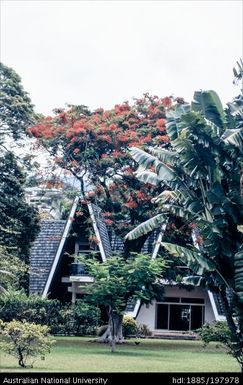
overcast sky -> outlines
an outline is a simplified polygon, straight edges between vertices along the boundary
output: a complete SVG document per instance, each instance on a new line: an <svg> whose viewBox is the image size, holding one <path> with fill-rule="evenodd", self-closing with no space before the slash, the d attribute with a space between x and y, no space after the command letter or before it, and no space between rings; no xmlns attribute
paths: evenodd
<svg viewBox="0 0 243 385"><path fill-rule="evenodd" d="M162 97L173 94L191 100L195 89L214 89L225 103L239 92L232 83L233 77L232 69L242 55L242 1L206 1L164 1L81 1L57 1L37 0L21 1L1 0L1 61L14 69L22 78L24 88L28 91L37 111L48 115L54 107L62 107L66 103L87 105L92 109L100 107L109 108L133 97L141 97L145 91Z"/></svg>

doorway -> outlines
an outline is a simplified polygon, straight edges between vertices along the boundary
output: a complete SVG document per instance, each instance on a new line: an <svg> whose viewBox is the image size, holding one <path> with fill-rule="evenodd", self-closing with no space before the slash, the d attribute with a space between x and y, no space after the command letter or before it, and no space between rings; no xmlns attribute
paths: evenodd
<svg viewBox="0 0 243 385"><path fill-rule="evenodd" d="M195 302L196 299L192 299L193 303L189 303L190 300L188 297L187 301L188 303L182 303L181 299L178 298L179 301L176 303L161 303L157 304L156 319L156 329L168 330L175 331L193 331L203 326L204 320L205 307L204 304L200 304L205 301L199 298L198 301L202 302L197 304Z"/></svg>

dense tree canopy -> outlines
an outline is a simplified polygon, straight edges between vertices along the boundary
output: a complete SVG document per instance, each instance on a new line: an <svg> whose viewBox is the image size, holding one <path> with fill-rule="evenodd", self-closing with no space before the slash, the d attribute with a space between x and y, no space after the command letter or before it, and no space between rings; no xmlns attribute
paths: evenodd
<svg viewBox="0 0 243 385"><path fill-rule="evenodd" d="M38 222L36 210L32 207L26 204L23 186L25 181L24 175L17 163L12 153L6 153L4 157L0 157L0 189L1 193L0 198L0 214L1 218L0 233L0 244L8 248L11 252L22 260L26 262L28 261L29 249L31 243L35 237L37 230L37 224Z"/></svg>
<svg viewBox="0 0 243 385"><path fill-rule="evenodd" d="M17 163L14 156L11 152L7 152L5 155L0 157L0 215L1 219L0 230L0 271L1 269L0 280L1 284L4 288L13 287L17 288L23 285L27 290L27 277L29 256L31 244L38 232L38 215L37 210L26 203L23 186L25 180L24 175Z"/></svg>
<svg viewBox="0 0 243 385"><path fill-rule="evenodd" d="M24 89L21 83L21 79L17 73L12 69L8 67L2 63L0 63L0 136L0 140L3 134L11 135L14 139L18 139L25 131L30 124L34 122L33 116L34 116L33 106L30 99L28 95Z"/></svg>
<svg viewBox="0 0 243 385"><path fill-rule="evenodd" d="M177 104L184 104L183 100L179 98L174 101L170 97L162 98L145 94L143 98L135 100L131 106L128 102L116 106L110 110L98 109L91 113L85 106L72 106L66 111L57 109L55 117L46 117L30 129L31 134L35 136L55 158L58 165L68 170L81 181L81 190L85 190L84 183L89 184L89 190L88 197L99 203L106 215L106 223L114 229L119 235L125 235L127 230L150 216L153 208L151 201L154 188L149 184L141 184L134 176L134 163L127 150L130 146L137 146L141 147L153 145L159 145L167 148L169 144L169 138L166 132L165 123L165 111Z"/></svg>
<svg viewBox="0 0 243 385"><path fill-rule="evenodd" d="M196 92L191 106L187 105L179 107L167 116L167 130L172 146L170 150L151 148L148 153L138 148L131 149L133 157L143 169L138 175L139 180L155 184L165 183L167 188L155 199L160 206L160 212L156 217L152 218L128 234L128 238L133 239L166 222L168 215L179 217L192 229L191 245L178 246L178 242L172 243L163 242L162 245L173 255L187 263L192 273L187 282L207 285L210 289L219 293L222 301L235 346L234 354L243 366L243 261L243 236L241 229L243 222L243 198L240 193L240 180L242 171L243 139L243 128L232 129L228 124L221 102L215 92L201 92ZM236 312L238 323L233 317L233 311ZM234 122L235 116L232 116L230 121Z"/></svg>
<svg viewBox="0 0 243 385"><path fill-rule="evenodd" d="M163 287L160 281L165 265L163 259L152 259L148 256L140 255L136 255L132 258L124 259L119 256L111 258L101 264L94 259L82 259L85 264L88 272L94 278L94 282L86 288L87 300L96 305L103 305L106 309L109 316L109 325L107 330L102 339L108 341L112 340L113 344L113 351L115 341L120 341L123 339L122 334L122 321L127 302L129 298L139 299L143 303L149 303L154 299L161 300L163 295Z"/></svg>
<svg viewBox="0 0 243 385"><path fill-rule="evenodd" d="M11 69L1 63L0 66L1 94L0 99L0 144L1 148L0 165L0 215L1 219L0 228L0 275L1 283L5 288L14 283L18 285L22 273L26 273L27 269L24 264L28 263L28 259L31 243L34 239L38 230L38 220L37 211L26 203L24 191L25 177L19 158L15 156L11 150L11 140L17 140L24 134L27 127L34 121L33 116L34 116L33 107L27 94L22 87L20 77Z"/></svg>

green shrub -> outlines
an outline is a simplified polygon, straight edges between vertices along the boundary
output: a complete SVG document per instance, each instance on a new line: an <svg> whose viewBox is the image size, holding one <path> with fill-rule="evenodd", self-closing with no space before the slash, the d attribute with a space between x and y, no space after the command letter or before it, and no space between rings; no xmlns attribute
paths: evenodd
<svg viewBox="0 0 243 385"><path fill-rule="evenodd" d="M146 324L140 324L138 327L138 333L137 333L139 337L148 337L152 336L152 333Z"/></svg>
<svg viewBox="0 0 243 385"><path fill-rule="evenodd" d="M33 323L23 322L14 320L10 322L4 322L0 320L0 332L3 336L3 341L0 342L0 348L7 353L12 355L18 359L18 362L21 367L25 368L28 362L30 362L30 366L32 367L35 358L39 356L43 357L45 353L50 352L51 345L55 342L48 334L49 330L47 326L38 325Z"/></svg>
<svg viewBox="0 0 243 385"><path fill-rule="evenodd" d="M205 324L199 329L197 331L201 338L204 343L207 344L210 342L219 342L223 344L228 346L230 344L231 340L231 333L229 328L228 327L226 322L222 321L216 321L214 322Z"/></svg>
<svg viewBox="0 0 243 385"><path fill-rule="evenodd" d="M126 314L123 318L122 326L123 328L123 335L124 337L137 335L138 328L137 323L135 319L127 315Z"/></svg>
<svg viewBox="0 0 243 385"><path fill-rule="evenodd" d="M5 322L9 322L14 319L18 321L24 321L48 326L51 334L74 335L79 335L94 334L100 317L99 309L84 302L79 301L75 304L68 303L64 304L57 300L42 299L40 296L28 296L23 293L12 293L0 297L0 309L1 319Z"/></svg>
<svg viewBox="0 0 243 385"><path fill-rule="evenodd" d="M59 330L59 326L62 322L62 317L61 319L60 313L62 305L60 301L56 300L52 300L44 299L38 296L32 296L28 297L25 293L11 293L0 297L0 309L1 319L5 322L10 322L14 319L18 321L22 321L26 320L27 322L34 323L42 325L47 325L50 329L51 334L58 334Z"/></svg>
<svg viewBox="0 0 243 385"><path fill-rule="evenodd" d="M61 309L61 314L63 321L63 326L64 334L81 336L86 335L95 335L97 327L100 317L100 311L98 307L93 306L81 301L77 301L77 303L68 305Z"/></svg>

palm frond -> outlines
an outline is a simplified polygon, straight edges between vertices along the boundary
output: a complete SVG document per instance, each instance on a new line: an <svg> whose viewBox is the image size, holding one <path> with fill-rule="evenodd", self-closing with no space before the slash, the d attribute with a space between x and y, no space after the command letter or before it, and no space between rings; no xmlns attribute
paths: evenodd
<svg viewBox="0 0 243 385"><path fill-rule="evenodd" d="M196 91L194 94L194 99L191 105L192 110L198 112L202 113L205 117L205 118L209 120L219 127L221 130L224 129L226 121L225 113L221 102L220 99L215 91L209 90L211 91Z"/></svg>
<svg viewBox="0 0 243 385"><path fill-rule="evenodd" d="M229 143L237 147L242 150L243 150L243 128L238 128L240 129L232 129L226 130L222 138L225 141L223 142Z"/></svg>
<svg viewBox="0 0 243 385"><path fill-rule="evenodd" d="M200 252L195 247L191 247L190 249L179 245L165 242L162 242L161 245L172 255L184 259L187 264L195 261L202 267L210 271L211 271L215 270L215 266L213 262L207 258Z"/></svg>
<svg viewBox="0 0 243 385"><path fill-rule="evenodd" d="M157 183L162 182L173 190L178 191L182 194L192 196L193 194L191 190L187 186L176 171L171 167L160 161L155 157L144 151L136 147L132 147L130 151L132 156L134 160L138 162L140 167L147 168L151 167L153 165L155 168L155 173L152 172L146 173L145 170L138 172L137 177L142 181L146 181L146 183L159 184Z"/></svg>
<svg viewBox="0 0 243 385"><path fill-rule="evenodd" d="M161 180L162 181L166 182L165 183L170 181L174 181L178 179L178 176L172 168L161 162L158 162L158 163L155 168L155 170L158 176Z"/></svg>
<svg viewBox="0 0 243 385"><path fill-rule="evenodd" d="M169 136L171 142L173 146L173 143L178 137L181 133L184 128L185 128L185 124L181 118L186 114L190 112L190 106L189 104L186 104L178 106L175 110L171 110L167 112L167 120L166 127L167 133Z"/></svg>
<svg viewBox="0 0 243 385"><path fill-rule="evenodd" d="M177 193L173 192L175 191L167 190L165 190L156 197L151 200L153 204L154 203L159 203L159 205L164 205L165 203L169 203L175 201L178 197Z"/></svg>
<svg viewBox="0 0 243 385"><path fill-rule="evenodd" d="M159 178L157 174L151 171L136 171L135 174L137 178L138 179L142 182L145 183L149 183L156 186L160 184L158 183L161 183L161 178Z"/></svg>
<svg viewBox="0 0 243 385"><path fill-rule="evenodd" d="M201 276L196 276L195 275L191 276L183 277L182 282L184 284L196 286L200 286L205 282L205 278Z"/></svg>
<svg viewBox="0 0 243 385"><path fill-rule="evenodd" d="M130 150L131 155L134 160L140 165L141 165L146 169L147 169L154 165L155 162L157 162L157 158L154 156L140 149L135 147L131 147Z"/></svg>
<svg viewBox="0 0 243 385"><path fill-rule="evenodd" d="M161 148L153 148L151 147L148 149L150 153L164 163L173 165L177 164L178 160L178 155L177 153L170 150L171 151Z"/></svg>
<svg viewBox="0 0 243 385"><path fill-rule="evenodd" d="M149 219L141 224L131 231L126 235L125 239L130 240L136 239L144 235L145 235L159 227L163 224L167 222L167 217L166 213L162 213L164 214L159 214Z"/></svg>

